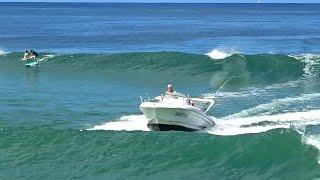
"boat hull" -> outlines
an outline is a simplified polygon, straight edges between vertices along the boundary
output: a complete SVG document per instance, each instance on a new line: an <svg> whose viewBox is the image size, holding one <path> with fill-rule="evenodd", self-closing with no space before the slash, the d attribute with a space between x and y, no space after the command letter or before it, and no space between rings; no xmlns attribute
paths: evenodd
<svg viewBox="0 0 320 180"><path fill-rule="evenodd" d="M193 129L182 126L176 125L160 124L154 124L148 123L148 125L147 125L149 129L157 131L195 131L198 129Z"/></svg>
<svg viewBox="0 0 320 180"><path fill-rule="evenodd" d="M172 130L181 131L193 131L202 130L206 128L214 126L215 124L211 117L210 117L203 112L191 107L192 108L174 108L160 107L140 106L140 108L144 114L147 119L149 120L148 125L149 129L160 131L168 131Z"/></svg>

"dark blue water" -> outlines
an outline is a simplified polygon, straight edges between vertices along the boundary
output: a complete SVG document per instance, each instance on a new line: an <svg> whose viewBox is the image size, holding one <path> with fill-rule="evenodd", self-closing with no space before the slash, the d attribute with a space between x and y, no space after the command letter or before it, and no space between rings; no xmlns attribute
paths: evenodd
<svg viewBox="0 0 320 180"><path fill-rule="evenodd" d="M230 51L235 51L252 54L257 53L312 53L317 52L320 44L320 4L314 4L150 4L84 3L0 3L0 48L5 51L21 51L27 48L31 48L43 51L66 52L117 52L140 51L163 51L161 50L203 53L208 52L215 48Z"/></svg>

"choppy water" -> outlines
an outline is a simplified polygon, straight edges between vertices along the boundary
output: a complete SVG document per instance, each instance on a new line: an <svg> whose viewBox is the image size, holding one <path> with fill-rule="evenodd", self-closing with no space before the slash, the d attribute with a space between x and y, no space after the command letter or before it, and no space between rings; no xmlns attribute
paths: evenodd
<svg viewBox="0 0 320 180"><path fill-rule="evenodd" d="M2 52L0 56L0 178L8 179L17 178L67 178L136 179L147 178L167 179L171 178L206 179L311 179L320 177L320 128L320 78L319 27L320 5L283 5L199 4L49 4L0 3L0 45ZM193 133L179 132L154 132L148 130L145 119L139 110L140 96L157 96L165 91L167 83L174 83L176 90L193 96L214 98L216 104L209 113L218 125L206 131ZM38 67L26 68L21 60L24 48L34 48L47 60ZM233 77L219 94L214 93L228 77ZM20 22L22 18L32 24L28 26ZM36 44L29 42L37 38Z"/></svg>

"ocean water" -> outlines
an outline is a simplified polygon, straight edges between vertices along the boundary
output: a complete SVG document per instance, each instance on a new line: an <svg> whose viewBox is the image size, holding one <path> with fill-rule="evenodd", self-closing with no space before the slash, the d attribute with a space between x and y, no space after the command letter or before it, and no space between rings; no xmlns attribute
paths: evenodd
<svg viewBox="0 0 320 180"><path fill-rule="evenodd" d="M315 179L320 177L320 4L149 4L85 3L0 3L0 179L185 179ZM207 113L215 119L216 126L203 132L151 132L146 125L147 121L139 110L140 96L156 96L164 92L168 83L173 83L177 91L197 97L213 98L217 104ZM26 68L21 59L25 49L37 50L45 61L38 67ZM218 94L214 93L229 77L233 77Z"/></svg>

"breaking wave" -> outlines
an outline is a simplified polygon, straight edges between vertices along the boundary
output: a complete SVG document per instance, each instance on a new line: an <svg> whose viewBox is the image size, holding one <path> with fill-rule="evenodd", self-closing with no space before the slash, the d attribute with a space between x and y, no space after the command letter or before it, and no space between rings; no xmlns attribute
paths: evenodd
<svg viewBox="0 0 320 180"><path fill-rule="evenodd" d="M215 49L214 48L211 52L204 54L206 55L213 59L220 60L220 59L224 59L233 55L234 54L236 53L231 53L222 51Z"/></svg>
<svg viewBox="0 0 320 180"><path fill-rule="evenodd" d="M306 77L319 78L320 73L319 66L319 56L313 55L290 56L278 54L265 54L249 55L234 53L236 54L225 54L220 57L213 57L221 60L212 60L209 56L196 54L191 54L176 52L139 52L135 53L101 54L57 54L43 53L42 57L50 56L50 60L41 67L42 71L56 72L63 71L75 72L73 71L104 73L160 73L163 79L176 79L188 81L188 79L199 78L203 81L206 81L215 87L219 85L230 77L234 78L228 83L227 87L235 88L244 87L250 85L268 85L293 81ZM5 68L23 69L21 60L22 53L10 53L0 57L0 69ZM213 49L213 54L220 52Z"/></svg>

